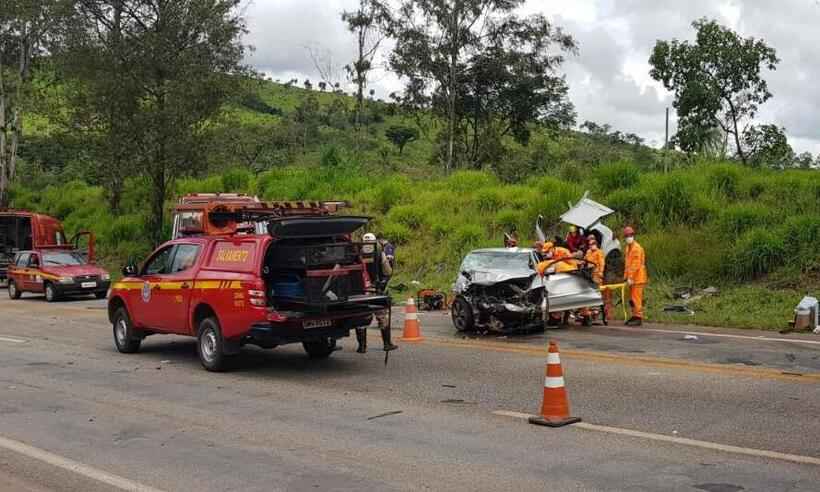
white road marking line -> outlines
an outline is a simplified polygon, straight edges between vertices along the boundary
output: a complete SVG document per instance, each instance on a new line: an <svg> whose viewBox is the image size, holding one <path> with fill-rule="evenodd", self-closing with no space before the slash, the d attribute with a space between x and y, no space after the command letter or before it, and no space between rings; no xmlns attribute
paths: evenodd
<svg viewBox="0 0 820 492"><path fill-rule="evenodd" d="M793 462L803 464L820 465L820 458L772 451L741 447L685 438L645 432L580 422L572 425L574 427L595 431L665 442L737 454ZM491 412L496 415L528 420L533 415L517 412L500 410Z"/></svg>
<svg viewBox="0 0 820 492"><path fill-rule="evenodd" d="M19 343L25 343L27 340L15 338L0 336L0 342Z"/></svg>
<svg viewBox="0 0 820 492"><path fill-rule="evenodd" d="M102 483L112 486L121 490L133 492L162 492L161 490L129 480L125 478L88 466L72 460L26 444L0 436L0 447L4 448L22 455L77 474Z"/></svg>
<svg viewBox="0 0 820 492"><path fill-rule="evenodd" d="M606 327L611 330L617 330L635 332L648 332L664 334L675 334L692 335L708 337L715 337L739 339L754 341L783 342L807 344L812 345L820 345L820 341L800 339L780 338L772 337L716 333L695 331L673 330L642 328L635 328L615 326Z"/></svg>

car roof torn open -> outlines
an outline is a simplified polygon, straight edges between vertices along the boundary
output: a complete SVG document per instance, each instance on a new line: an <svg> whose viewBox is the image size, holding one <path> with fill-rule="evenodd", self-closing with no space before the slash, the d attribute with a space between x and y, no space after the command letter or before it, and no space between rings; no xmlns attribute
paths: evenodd
<svg viewBox="0 0 820 492"><path fill-rule="evenodd" d="M614 210L607 207L586 197L586 195L560 217L563 222L587 229L588 228L607 216L614 213Z"/></svg>

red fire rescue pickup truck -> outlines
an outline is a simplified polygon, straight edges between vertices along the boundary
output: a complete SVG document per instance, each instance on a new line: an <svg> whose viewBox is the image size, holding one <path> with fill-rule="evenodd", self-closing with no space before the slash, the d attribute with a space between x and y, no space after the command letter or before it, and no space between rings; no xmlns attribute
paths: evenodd
<svg viewBox="0 0 820 492"><path fill-rule="evenodd" d="M184 232L152 253L140 268L130 264L124 270L124 278L112 286L108 310L117 349L124 353L137 352L144 337L155 334L175 334L196 337L199 360L208 371L224 371L229 356L239 354L241 345L252 344L265 348L300 342L311 357L325 358L335 350L337 339L348 336L351 329L370 324L373 314L390 306L390 298L376 293L371 289L377 279L371 279L364 265L367 247L350 239L353 233L368 223L367 217L330 215L332 207L316 202L289 202L228 204L206 200L194 215L186 206ZM264 223L264 233L244 225Z"/></svg>

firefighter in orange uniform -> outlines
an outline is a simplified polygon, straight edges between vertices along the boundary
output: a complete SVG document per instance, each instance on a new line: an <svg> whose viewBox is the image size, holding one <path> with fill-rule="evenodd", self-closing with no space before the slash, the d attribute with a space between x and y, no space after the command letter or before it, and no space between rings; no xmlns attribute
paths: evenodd
<svg viewBox="0 0 820 492"><path fill-rule="evenodd" d="M566 248L561 246L557 246L552 242L548 242L543 245L543 260L537 266L536 270L542 277L546 274L566 272L576 270L578 265L575 261L559 261L563 259L572 257L572 253Z"/></svg>
<svg viewBox="0 0 820 492"><path fill-rule="evenodd" d="M589 266L592 270L592 280L599 286L603 284L603 280L605 267L605 259L603 253L598 247L597 240L594 236L590 235L587 240L587 251L584 258ZM592 322L592 313L590 309L586 308L581 310L582 322L585 326L591 326Z"/></svg>
<svg viewBox="0 0 820 492"><path fill-rule="evenodd" d="M632 326L641 326L643 318L643 292L648 279L645 261L645 253L643 248L635 239L635 232L632 227L626 226L623 232L626 244L625 265L625 279L630 288L630 301L632 309L632 316L625 324Z"/></svg>

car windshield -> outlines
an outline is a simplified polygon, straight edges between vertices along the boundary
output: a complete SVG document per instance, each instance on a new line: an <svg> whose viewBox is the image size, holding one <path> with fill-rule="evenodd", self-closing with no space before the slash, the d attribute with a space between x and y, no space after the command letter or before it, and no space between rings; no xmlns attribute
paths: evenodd
<svg viewBox="0 0 820 492"><path fill-rule="evenodd" d="M45 253L43 256L43 261L45 266L51 265L52 266L61 266L80 265L85 264L83 260L78 254L70 252L54 252L52 253Z"/></svg>
<svg viewBox="0 0 820 492"><path fill-rule="evenodd" d="M515 271L528 270L532 269L530 262L530 257L529 253L514 252L476 252L468 255L465 259L462 266L462 271L480 271L484 270Z"/></svg>

